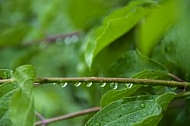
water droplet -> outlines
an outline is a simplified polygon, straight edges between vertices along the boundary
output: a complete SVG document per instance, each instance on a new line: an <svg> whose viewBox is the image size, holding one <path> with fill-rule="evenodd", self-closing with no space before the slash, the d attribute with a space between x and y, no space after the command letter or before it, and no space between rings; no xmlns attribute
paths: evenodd
<svg viewBox="0 0 190 126"><path fill-rule="evenodd" d="M100 87L105 87L106 85L105 81L104 83L102 83L101 82Z"/></svg>
<svg viewBox="0 0 190 126"><path fill-rule="evenodd" d="M79 38L77 35L74 35L71 37L71 41L75 43L76 42L80 39Z"/></svg>
<svg viewBox="0 0 190 126"><path fill-rule="evenodd" d="M100 126L102 124L98 122L95 123L96 126Z"/></svg>
<svg viewBox="0 0 190 126"><path fill-rule="evenodd" d="M149 109L153 106L149 105L148 108Z"/></svg>
<svg viewBox="0 0 190 126"><path fill-rule="evenodd" d="M128 107L129 110L131 110L131 107Z"/></svg>
<svg viewBox="0 0 190 126"><path fill-rule="evenodd" d="M66 37L65 40L64 40L66 45L70 45L72 43L71 38L72 37Z"/></svg>
<svg viewBox="0 0 190 126"><path fill-rule="evenodd" d="M146 106L147 105L143 103L139 106L142 108L145 108Z"/></svg>
<svg viewBox="0 0 190 126"><path fill-rule="evenodd" d="M56 83L51 83L54 85L56 85Z"/></svg>
<svg viewBox="0 0 190 126"><path fill-rule="evenodd" d="M63 88L67 86L68 83L66 81L65 83L61 83L61 87Z"/></svg>
<svg viewBox="0 0 190 126"><path fill-rule="evenodd" d="M144 117L148 114L145 110L144 112L141 113L141 116Z"/></svg>
<svg viewBox="0 0 190 126"><path fill-rule="evenodd" d="M126 123L128 123L128 118L127 118L123 120L123 124Z"/></svg>
<svg viewBox="0 0 190 126"><path fill-rule="evenodd" d="M128 87L126 88L130 88L134 85L131 83L127 83L129 84L124 84Z"/></svg>
<svg viewBox="0 0 190 126"><path fill-rule="evenodd" d="M124 106L121 108L124 112L126 110L125 106Z"/></svg>
<svg viewBox="0 0 190 126"><path fill-rule="evenodd" d="M93 83L92 82L88 82L86 85L86 87L91 87Z"/></svg>
<svg viewBox="0 0 190 126"><path fill-rule="evenodd" d="M56 44L59 45L63 44L63 39L61 38L57 38L56 40Z"/></svg>
<svg viewBox="0 0 190 126"><path fill-rule="evenodd" d="M79 83L75 83L74 86L79 87L81 84L81 82L77 82Z"/></svg>
<svg viewBox="0 0 190 126"><path fill-rule="evenodd" d="M40 48L45 48L47 45L47 43L43 41L43 43L42 41L39 45Z"/></svg>
<svg viewBox="0 0 190 126"><path fill-rule="evenodd" d="M116 90L118 87L118 83L111 83L110 86L112 89Z"/></svg>
<svg viewBox="0 0 190 126"><path fill-rule="evenodd" d="M169 89L173 91L177 89L177 87L169 87Z"/></svg>

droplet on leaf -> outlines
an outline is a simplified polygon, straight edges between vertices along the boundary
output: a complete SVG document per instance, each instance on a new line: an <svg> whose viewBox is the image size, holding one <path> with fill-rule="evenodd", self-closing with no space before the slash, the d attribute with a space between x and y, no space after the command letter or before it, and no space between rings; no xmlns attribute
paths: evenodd
<svg viewBox="0 0 190 126"><path fill-rule="evenodd" d="M143 102L140 106L141 108L145 108L146 106Z"/></svg>

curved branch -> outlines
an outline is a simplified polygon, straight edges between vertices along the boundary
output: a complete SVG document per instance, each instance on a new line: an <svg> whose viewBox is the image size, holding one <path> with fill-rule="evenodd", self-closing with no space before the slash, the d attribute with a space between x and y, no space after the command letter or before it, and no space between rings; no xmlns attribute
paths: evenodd
<svg viewBox="0 0 190 126"><path fill-rule="evenodd" d="M34 124L37 125L45 124L44 123L45 121L46 124L54 122L61 120L63 120L76 117L87 114L99 111L101 108L99 107L95 107L93 108L86 109L81 111L68 114L65 115L52 118L43 120L44 121L38 121Z"/></svg>

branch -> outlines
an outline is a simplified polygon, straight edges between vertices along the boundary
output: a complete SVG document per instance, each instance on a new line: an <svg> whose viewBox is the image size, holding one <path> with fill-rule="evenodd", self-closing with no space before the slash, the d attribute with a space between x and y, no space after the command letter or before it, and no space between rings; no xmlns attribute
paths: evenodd
<svg viewBox="0 0 190 126"><path fill-rule="evenodd" d="M190 83L184 82L173 81L161 80L147 79L131 78L116 78L100 77L73 77L71 78L39 78L35 80L36 85L40 85L44 83L71 83L84 82L101 83L112 83L112 82L120 84L124 84L128 83L144 85L153 85L158 86L156 85L162 86L179 87L190 87Z"/></svg>
<svg viewBox="0 0 190 126"><path fill-rule="evenodd" d="M22 45L27 46L29 46L35 44L39 44L40 42L53 43L57 41L55 40L61 39L65 39L66 37L70 37L75 35L78 36L83 32L80 30L78 30L70 33L69 33L57 35L52 36L48 36L44 38L37 40L26 42Z"/></svg>
<svg viewBox="0 0 190 126"><path fill-rule="evenodd" d="M1 80L0 78L0 84L5 83L13 82L15 80L11 79L3 79Z"/></svg>
<svg viewBox="0 0 190 126"><path fill-rule="evenodd" d="M36 112L35 111L35 115L39 117L40 118L42 123L41 122L42 126L45 126L47 124L46 120L40 113Z"/></svg>
<svg viewBox="0 0 190 126"><path fill-rule="evenodd" d="M177 87L190 87L190 83L188 82L169 81L165 80L160 80L148 79L130 78L118 78L100 77L73 77L71 78L37 78L35 81L35 85L39 85L47 83L72 83L83 82L102 83L112 83L112 82L120 84L133 83L131 84L148 85L162 86ZM10 79L6 79L4 80L0 80L0 83L12 82L14 80Z"/></svg>
<svg viewBox="0 0 190 126"><path fill-rule="evenodd" d="M43 120L44 121L38 121L34 124L37 125L44 124L45 121L46 124L54 122L61 120L63 120L71 118L76 117L87 114L99 111L101 108L99 107L95 107L93 108L86 109L81 111L68 114L65 115L52 118Z"/></svg>
<svg viewBox="0 0 190 126"><path fill-rule="evenodd" d="M184 81L175 75L174 74L168 73L169 76L176 80L180 82L182 82Z"/></svg>

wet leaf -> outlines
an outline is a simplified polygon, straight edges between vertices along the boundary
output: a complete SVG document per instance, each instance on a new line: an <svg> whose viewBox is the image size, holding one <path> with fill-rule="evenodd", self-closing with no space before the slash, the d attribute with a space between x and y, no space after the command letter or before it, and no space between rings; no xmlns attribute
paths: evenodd
<svg viewBox="0 0 190 126"><path fill-rule="evenodd" d="M13 95L16 90L17 87L15 83L13 82L9 82L11 83L6 83L0 84L0 124L1 124L5 126L11 126L12 124L12 123L9 116L10 110L9 112L10 102Z"/></svg>
<svg viewBox="0 0 190 126"><path fill-rule="evenodd" d="M15 91L16 87L17 87L14 82L6 82L8 83L4 83L0 84L0 124L4 125L8 125L11 126L12 124L12 123L9 117L9 106L11 99L12 96ZM0 69L0 79L10 79L12 76L12 70L6 69Z"/></svg>
<svg viewBox="0 0 190 126"><path fill-rule="evenodd" d="M133 85L129 88L130 87L120 90L111 90L106 93L106 94L102 96L101 101L101 106L103 107L114 101L121 99L125 97L131 96L134 93L140 88L143 86L141 85L135 85L131 84ZM148 70L149 69L145 70L133 76L132 78L149 78L156 79L163 78L161 77L167 76L167 72L160 71L158 70L156 71Z"/></svg>
<svg viewBox="0 0 190 126"><path fill-rule="evenodd" d="M154 71L159 71L168 72L168 71L165 66L143 55L138 51L129 51L121 58L108 70L109 76L118 77L130 77L144 70L148 69Z"/></svg>
<svg viewBox="0 0 190 126"><path fill-rule="evenodd" d="M163 114L166 110L168 105L175 96L175 93L170 92L159 95L152 95L136 96L124 98L120 100L114 102L106 106L100 111L93 116L86 124L86 126L100 126L104 125L111 126L117 126L115 125L124 126L128 125L131 126L140 126L144 125L149 126L156 126L163 116Z"/></svg>

